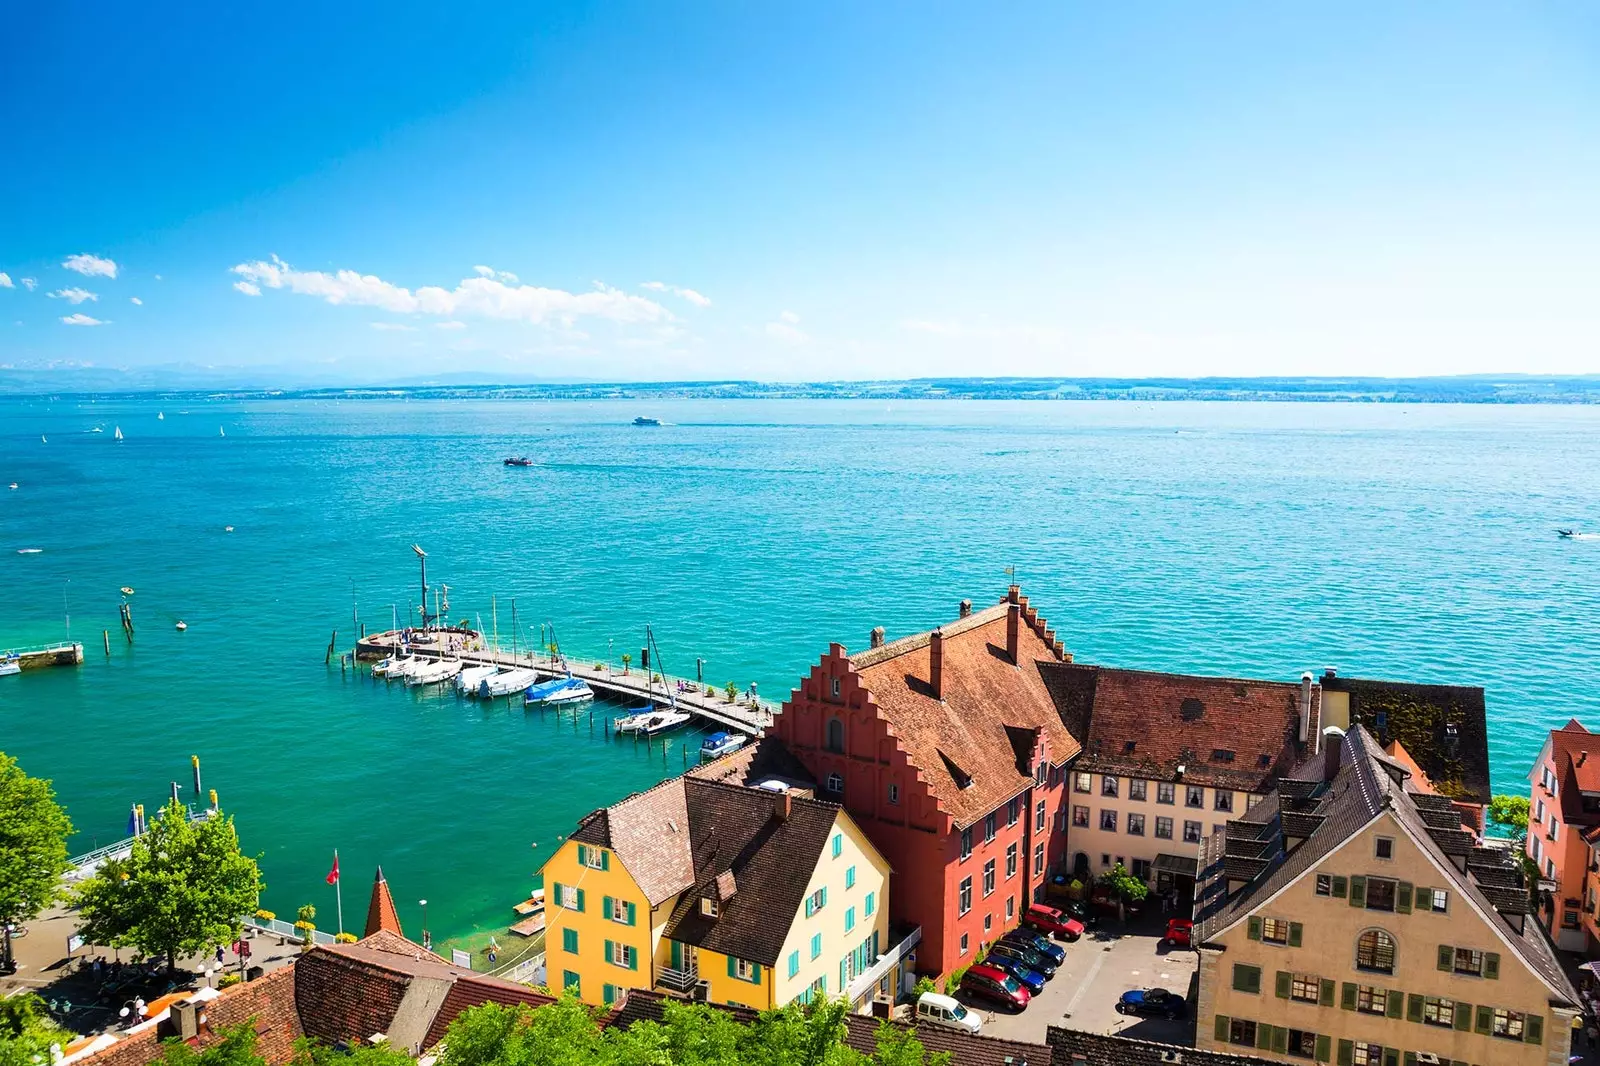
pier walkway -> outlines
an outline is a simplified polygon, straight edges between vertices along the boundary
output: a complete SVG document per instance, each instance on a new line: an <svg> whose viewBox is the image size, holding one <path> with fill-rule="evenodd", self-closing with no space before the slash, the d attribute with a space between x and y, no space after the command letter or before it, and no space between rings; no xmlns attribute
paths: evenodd
<svg viewBox="0 0 1600 1066"><path fill-rule="evenodd" d="M537 657L531 653L516 654L488 651L445 651L413 646L412 651L422 657L460 659L465 665L495 665L536 669L542 681L568 675L584 681L598 694L613 701L625 703L651 700L661 706L675 700L678 709L737 732L758 737L771 724L778 708L770 702L743 696L731 704L721 692L706 697L704 684L669 676L650 684L650 675L640 671L619 672L608 666L585 665L583 660ZM393 633L372 634L361 641L357 659L367 661L393 653L397 643Z"/></svg>

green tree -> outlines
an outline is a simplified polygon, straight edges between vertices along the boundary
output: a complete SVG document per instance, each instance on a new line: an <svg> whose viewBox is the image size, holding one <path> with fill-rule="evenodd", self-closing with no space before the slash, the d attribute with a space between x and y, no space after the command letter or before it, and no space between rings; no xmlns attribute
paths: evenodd
<svg viewBox="0 0 1600 1066"><path fill-rule="evenodd" d="M952 1056L949 1052L928 1053L911 1028L894 1025L884 1020L878 1027L875 1034L876 1048L871 1060L874 1066L949 1066Z"/></svg>
<svg viewBox="0 0 1600 1066"><path fill-rule="evenodd" d="M221 1039L210 1043L198 1051L177 1037L168 1039L163 1046L163 1066L266 1066L265 1057L257 1051L258 1036L253 1018L237 1026L220 1030Z"/></svg>
<svg viewBox="0 0 1600 1066"><path fill-rule="evenodd" d="M311 1038L303 1037L295 1041L291 1066L414 1066L415 1061L408 1055L389 1046L386 1042L375 1045L361 1045L345 1051L336 1050L321 1042Z"/></svg>
<svg viewBox="0 0 1600 1066"><path fill-rule="evenodd" d="M1148 886L1143 880L1130 873L1122 863L1118 862L1110 869L1102 873L1098 879L1099 883L1110 888L1113 898L1117 901L1120 919L1126 920L1126 909L1129 904L1142 902L1148 895Z"/></svg>
<svg viewBox="0 0 1600 1066"><path fill-rule="evenodd" d="M74 830L63 808L56 802L49 781L27 776L14 760L0 751L0 928L34 919L60 895L61 877L69 867L66 840ZM0 944L0 974L15 971L9 929Z"/></svg>
<svg viewBox="0 0 1600 1066"><path fill-rule="evenodd" d="M256 909L263 884L257 861L241 854L232 816L191 821L182 805L174 803L164 808L158 821L134 842L128 858L109 861L79 889L78 900L82 922L80 931L87 942L118 947L132 946L149 955L165 955L171 973L179 958L239 938L242 918Z"/></svg>
<svg viewBox="0 0 1600 1066"><path fill-rule="evenodd" d="M74 1035L55 1023L48 1014L43 1001L35 994L23 993L9 998L0 998L0 1066L35 1066L51 1061L50 1048L52 1044L64 1046Z"/></svg>
<svg viewBox="0 0 1600 1066"><path fill-rule="evenodd" d="M1519 841L1525 838L1528 830L1531 813L1531 802L1528 796L1502 794L1491 797L1488 813L1489 820L1493 825L1503 828L1508 836Z"/></svg>

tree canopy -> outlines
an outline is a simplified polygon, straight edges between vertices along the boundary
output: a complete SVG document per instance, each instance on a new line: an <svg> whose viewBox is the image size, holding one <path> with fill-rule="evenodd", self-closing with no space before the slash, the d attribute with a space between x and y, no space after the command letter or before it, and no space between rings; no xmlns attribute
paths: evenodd
<svg viewBox="0 0 1600 1066"><path fill-rule="evenodd" d="M1099 875L1099 883L1108 886L1121 901L1136 903L1142 901L1147 897L1149 889L1144 880L1130 873L1122 863L1118 862L1110 869Z"/></svg>
<svg viewBox="0 0 1600 1066"><path fill-rule="evenodd" d="M66 841L74 829L65 811L55 800L49 781L25 775L16 761L0 751L0 925L34 919L60 895L61 877L69 867ZM0 973L10 968L10 941L6 935L0 960Z"/></svg>
<svg viewBox="0 0 1600 1066"><path fill-rule="evenodd" d="M236 1026L220 1030L221 1039L210 1043L198 1051L177 1036L163 1042L164 1066L266 1066L266 1060L257 1049L258 1037L253 1018Z"/></svg>
<svg viewBox="0 0 1600 1066"><path fill-rule="evenodd" d="M569 996L554 1004L535 1008L490 1003L464 1011L448 1028L439 1066L948 1066L949 1054L928 1054L912 1030L884 1023L878 1028L875 1053L866 1056L844 1044L846 1005L841 1001L821 1001L804 1010L796 1005L762 1013L747 1025L732 1013L700 1004L664 1003L662 1021L638 1021L626 1029L598 1027L599 1012Z"/></svg>
<svg viewBox="0 0 1600 1066"><path fill-rule="evenodd" d="M0 1066L34 1066L51 1061L49 1050L52 1044L64 1046L74 1035L56 1024L49 1016L41 999L33 993L23 993L7 998L0 998Z"/></svg>
<svg viewBox="0 0 1600 1066"><path fill-rule="evenodd" d="M79 889L80 932L88 943L136 948L150 956L164 955L173 969L178 958L238 939L242 918L256 909L263 884L257 861L242 855L232 817L219 816L192 822L183 806L173 803L164 808L158 821L134 842L128 858L109 861Z"/></svg>
<svg viewBox="0 0 1600 1066"><path fill-rule="evenodd" d="M1525 837L1528 829L1531 812L1531 802L1528 796L1508 794L1502 794L1491 797L1488 813L1490 822L1505 829L1512 838L1519 839Z"/></svg>

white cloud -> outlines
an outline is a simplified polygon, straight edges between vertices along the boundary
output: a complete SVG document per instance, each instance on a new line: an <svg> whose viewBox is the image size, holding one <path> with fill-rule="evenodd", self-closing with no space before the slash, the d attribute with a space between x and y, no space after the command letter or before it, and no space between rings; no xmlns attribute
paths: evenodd
<svg viewBox="0 0 1600 1066"><path fill-rule="evenodd" d="M468 328L466 323L460 321L452 320L435 323L435 328L445 330L459 330Z"/></svg>
<svg viewBox="0 0 1600 1066"><path fill-rule="evenodd" d="M143 302L139 297L130 297L130 302L137 306L142 306Z"/></svg>
<svg viewBox="0 0 1600 1066"><path fill-rule="evenodd" d="M47 294L51 298L57 298L64 299L75 305L88 301L98 301L98 294L77 287L61 289Z"/></svg>
<svg viewBox="0 0 1600 1066"><path fill-rule="evenodd" d="M14 283L8 274L4 272L0 272L0 288L15 288Z"/></svg>
<svg viewBox="0 0 1600 1066"><path fill-rule="evenodd" d="M21 283L29 292L34 291L37 286L37 280L28 276L21 279Z"/></svg>
<svg viewBox="0 0 1600 1066"><path fill-rule="evenodd" d="M786 310L780 313L777 321L767 323L764 330L768 336L792 345L800 345L810 340L809 335L799 328L800 316L794 312Z"/></svg>
<svg viewBox="0 0 1600 1066"><path fill-rule="evenodd" d="M105 321L97 319L82 313L76 313L69 316L63 316L60 320L63 324L82 326L97 326L109 324Z"/></svg>
<svg viewBox="0 0 1600 1066"><path fill-rule="evenodd" d="M256 285L247 281L239 281L234 283L233 287L238 291L249 296L261 296L261 289Z"/></svg>
<svg viewBox="0 0 1600 1066"><path fill-rule="evenodd" d="M477 265L472 269L482 277L495 278L508 284L516 284L519 280L517 275L510 272L502 271L483 265Z"/></svg>
<svg viewBox="0 0 1600 1066"><path fill-rule="evenodd" d="M159 281L163 280L161 274L154 275L154 280Z"/></svg>
<svg viewBox="0 0 1600 1066"><path fill-rule="evenodd" d="M85 253L68 256L61 265L65 268L87 276L101 276L112 279L117 278L118 266L113 260Z"/></svg>
<svg viewBox="0 0 1600 1066"><path fill-rule="evenodd" d="M656 323L673 321L670 311L654 301L597 282L594 290L582 293L507 282L503 272L492 277L482 274L459 281L453 290L430 285L411 290L376 277L344 269L331 274L320 271L298 271L275 255L270 261L243 262L230 269L253 288L286 289L294 293L318 297L331 304L376 307L393 313L514 320L568 327L581 317L596 317L619 323Z"/></svg>
<svg viewBox="0 0 1600 1066"><path fill-rule="evenodd" d="M712 302L709 298L694 290L658 281L643 282L642 287L648 290L672 293L698 307L710 307Z"/></svg>
<svg viewBox="0 0 1600 1066"><path fill-rule="evenodd" d="M372 329L380 331L394 331L415 332L417 328L408 324L385 322L372 322L370 325Z"/></svg>

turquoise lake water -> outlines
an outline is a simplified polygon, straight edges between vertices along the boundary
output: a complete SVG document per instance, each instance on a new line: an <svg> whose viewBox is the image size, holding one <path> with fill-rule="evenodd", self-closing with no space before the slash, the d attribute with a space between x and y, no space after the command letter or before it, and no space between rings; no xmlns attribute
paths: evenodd
<svg viewBox="0 0 1600 1066"><path fill-rule="evenodd" d="M62 638L65 611L88 656L83 667L0 679L0 747L55 783L79 830L75 851L122 836L130 802L156 806L195 752L267 875L266 905L283 915L310 901L331 930L334 899L323 879L336 846L347 878L346 925L361 925L373 866L384 865L409 933L419 932L423 897L435 940L504 927L544 858L583 813L683 768L682 741L647 750L590 736L587 722L400 689L322 665L331 629L349 646L353 597L374 629L416 598L415 541L429 550L429 579L449 584L453 616L489 618L493 595L507 646L513 597L524 641L550 620L568 653L593 660L638 649L651 622L671 672L749 684L780 699L833 639L857 649L880 623L892 638L953 616L960 598L998 599L1009 566L1081 662L1295 680L1303 669L1487 687L1496 788L1518 788L1546 729L1573 716L1600 723L1600 695L1592 678L1600 613L1600 541L1559 541L1555 526L1600 529L1600 408L1274 404L723 402L638 403L230 401L188 397L1 402L0 497L0 647ZM118 586L134 586L135 644L117 632ZM652 430L628 424L642 412L672 423ZM530 455L533 468L503 468L508 454Z"/></svg>

